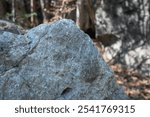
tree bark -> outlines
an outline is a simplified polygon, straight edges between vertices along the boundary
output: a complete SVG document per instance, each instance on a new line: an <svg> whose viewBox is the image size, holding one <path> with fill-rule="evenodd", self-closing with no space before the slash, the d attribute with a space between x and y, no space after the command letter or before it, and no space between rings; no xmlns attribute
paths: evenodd
<svg viewBox="0 0 150 117"><path fill-rule="evenodd" d="M12 0L12 21L15 22L16 18L16 0Z"/></svg>
<svg viewBox="0 0 150 117"><path fill-rule="evenodd" d="M40 3L42 11L43 18L43 22L48 22L47 17L45 5L45 0L40 0Z"/></svg>
<svg viewBox="0 0 150 117"><path fill-rule="evenodd" d="M92 0L77 0L77 13L76 11L77 18L76 22L79 27L88 34L90 34L88 35L92 38L95 38L95 12L92 2Z"/></svg>
<svg viewBox="0 0 150 117"><path fill-rule="evenodd" d="M35 10L34 0L30 0L30 10L31 14L34 14L32 13L36 11ZM31 25L34 26L35 24L35 16L33 15L31 15Z"/></svg>

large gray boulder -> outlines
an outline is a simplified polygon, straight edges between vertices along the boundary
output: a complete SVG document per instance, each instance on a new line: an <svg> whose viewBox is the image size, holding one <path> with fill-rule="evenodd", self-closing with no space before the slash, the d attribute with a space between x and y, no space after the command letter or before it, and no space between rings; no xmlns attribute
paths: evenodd
<svg viewBox="0 0 150 117"><path fill-rule="evenodd" d="M0 36L0 99L127 99L121 87L116 84L113 74L111 70L103 60L101 56L95 47L94 47L92 42L88 35L87 35L78 28L76 26L73 21L64 19L51 24L42 24L30 30L24 35L18 35L13 33L7 32L3 32Z"/></svg>

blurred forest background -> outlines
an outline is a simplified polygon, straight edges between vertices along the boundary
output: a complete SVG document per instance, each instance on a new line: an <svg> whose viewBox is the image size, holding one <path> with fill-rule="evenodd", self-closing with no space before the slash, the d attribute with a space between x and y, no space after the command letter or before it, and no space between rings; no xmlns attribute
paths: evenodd
<svg viewBox="0 0 150 117"><path fill-rule="evenodd" d="M124 87L127 95L132 99L150 99L150 0L0 0L0 17L1 21L5 20L16 24L22 27L27 30L38 25L42 23L50 23L58 20L63 18L72 19L83 31L89 35L100 52L104 59L114 71L117 82Z"/></svg>

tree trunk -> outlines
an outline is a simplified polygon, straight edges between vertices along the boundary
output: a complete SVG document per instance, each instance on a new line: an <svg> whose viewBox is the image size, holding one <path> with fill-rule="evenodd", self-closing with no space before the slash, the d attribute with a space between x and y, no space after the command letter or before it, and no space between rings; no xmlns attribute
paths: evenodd
<svg viewBox="0 0 150 117"><path fill-rule="evenodd" d="M12 0L12 21L15 22L16 18L16 0Z"/></svg>
<svg viewBox="0 0 150 117"><path fill-rule="evenodd" d="M79 27L88 34L90 34L88 35L92 38L95 38L95 12L92 2L92 0L77 0L77 13L76 11L77 18L76 22Z"/></svg>
<svg viewBox="0 0 150 117"><path fill-rule="evenodd" d="M31 14L32 14L36 11L35 10L34 0L30 0L30 10ZM31 15L31 25L34 26L35 24L35 16L34 15Z"/></svg>
<svg viewBox="0 0 150 117"><path fill-rule="evenodd" d="M45 2L44 0L40 0L40 3L42 11L43 18L43 22L48 22L46 13Z"/></svg>

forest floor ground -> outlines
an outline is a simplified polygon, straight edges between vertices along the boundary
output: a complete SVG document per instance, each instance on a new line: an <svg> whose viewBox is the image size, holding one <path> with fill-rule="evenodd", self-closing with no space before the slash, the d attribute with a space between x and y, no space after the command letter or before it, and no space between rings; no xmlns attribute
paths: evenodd
<svg viewBox="0 0 150 117"><path fill-rule="evenodd" d="M138 72L128 69L125 70L120 67L120 65L116 65L118 64L114 65L110 65L114 72L116 80L118 84L124 87L125 91L125 92L128 96L130 99L137 100L150 100L150 77L145 77L138 73Z"/></svg>

